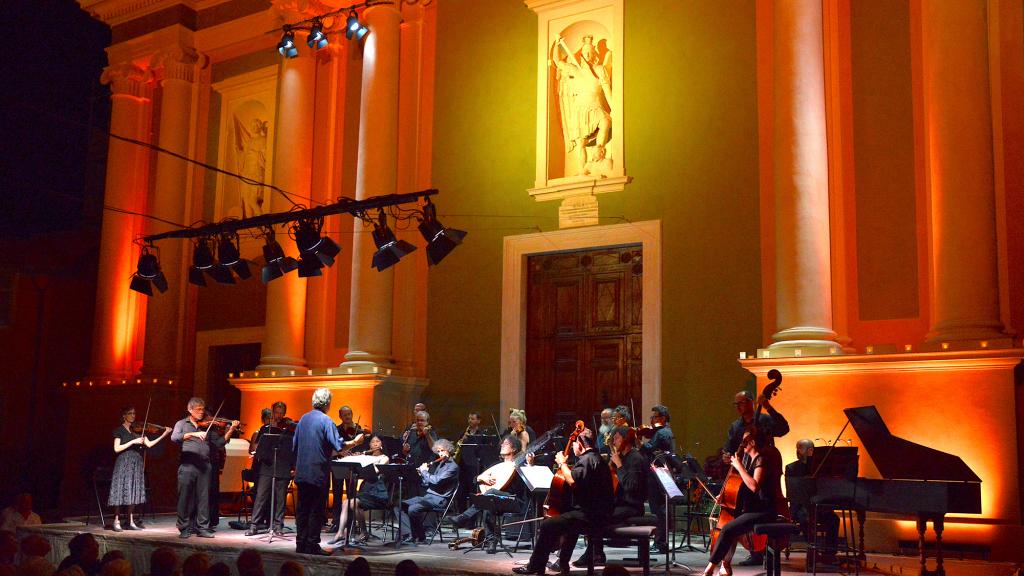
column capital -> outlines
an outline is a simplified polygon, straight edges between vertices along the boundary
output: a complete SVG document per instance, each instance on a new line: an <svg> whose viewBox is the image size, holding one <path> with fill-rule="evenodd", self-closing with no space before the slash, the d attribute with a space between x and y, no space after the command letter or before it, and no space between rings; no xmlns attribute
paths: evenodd
<svg viewBox="0 0 1024 576"><path fill-rule="evenodd" d="M368 7L364 10L363 15L368 27L373 31L374 26L391 25L398 26L402 20L402 12L400 8L396 3L390 2L383 2L385 3L374 4Z"/></svg>
<svg viewBox="0 0 1024 576"><path fill-rule="evenodd" d="M281 25L302 20L323 14L337 9L337 7L328 5L319 0L271 0L272 7Z"/></svg>
<svg viewBox="0 0 1024 576"><path fill-rule="evenodd" d="M152 75L151 71L132 62L122 62L105 67L100 78L101 84L110 84L113 95L124 95L147 99L151 97Z"/></svg>
<svg viewBox="0 0 1024 576"><path fill-rule="evenodd" d="M154 55L152 61L152 69L162 69L162 80L179 80L191 83L195 81L197 71L205 66L208 58L191 47L178 45L161 51Z"/></svg>

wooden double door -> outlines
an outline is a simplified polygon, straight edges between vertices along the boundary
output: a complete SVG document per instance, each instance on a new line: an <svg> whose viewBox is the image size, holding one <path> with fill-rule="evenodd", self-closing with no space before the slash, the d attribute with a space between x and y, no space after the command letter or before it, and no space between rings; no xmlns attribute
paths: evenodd
<svg viewBox="0 0 1024 576"><path fill-rule="evenodd" d="M529 256L527 264L528 274L526 356L526 412L531 425L539 435L557 423L570 423L582 418L591 428L595 416L603 407L634 403L638 406L641 400L642 344L642 248L638 245Z"/></svg>

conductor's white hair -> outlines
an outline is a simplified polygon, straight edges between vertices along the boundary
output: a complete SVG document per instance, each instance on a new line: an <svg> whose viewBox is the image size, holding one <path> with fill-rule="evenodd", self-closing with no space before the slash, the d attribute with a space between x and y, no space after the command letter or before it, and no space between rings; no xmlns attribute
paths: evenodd
<svg viewBox="0 0 1024 576"><path fill-rule="evenodd" d="M330 406L332 399L332 392L327 388L319 388L314 391L312 398L312 406L314 409L321 410L328 408Z"/></svg>

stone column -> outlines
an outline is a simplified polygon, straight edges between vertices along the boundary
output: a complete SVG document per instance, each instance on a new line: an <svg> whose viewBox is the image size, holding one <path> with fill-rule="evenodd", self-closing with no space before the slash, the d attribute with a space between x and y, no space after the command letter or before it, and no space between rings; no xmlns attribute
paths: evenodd
<svg viewBox="0 0 1024 576"><path fill-rule="evenodd" d="M943 0L921 2L923 91L931 223L931 329L927 337L928 341L997 339L1005 336L1000 318L999 300L993 150L993 138L988 49L988 26L985 0Z"/></svg>
<svg viewBox="0 0 1024 576"><path fill-rule="evenodd" d="M401 13L393 4L381 4L367 8L362 15L370 31L364 44L356 189L357 199L395 193L397 184L398 112ZM379 272L370 267L375 247L371 236L361 222L356 220L352 252L352 281L349 335L349 350L343 365L360 372L369 372L375 366L392 364L392 330L394 270L390 269Z"/></svg>
<svg viewBox="0 0 1024 576"><path fill-rule="evenodd" d="M805 355L824 354L839 349L832 321L828 178L823 37L823 20L821 0L786 0L773 3L773 145L776 257L776 314L778 331L773 336L772 349L788 350L802 348Z"/></svg>
<svg viewBox="0 0 1024 576"><path fill-rule="evenodd" d="M313 155L313 143L316 66L315 55L303 45L295 59L282 59L280 66L273 165L273 184L290 193L297 202L309 202L301 199L310 197ZM265 333L259 369L289 369L304 368L306 364L305 356L306 278L300 278L296 270L267 284ZM298 249L282 229L277 227L277 239L287 255L298 258ZM292 207L291 203L276 192L270 191L270 212L286 211Z"/></svg>
<svg viewBox="0 0 1024 576"><path fill-rule="evenodd" d="M179 377L182 366L184 291L187 279L184 273L183 257L189 244L184 240L170 239L158 243L160 265L168 279L168 289L166 293L154 295L148 303L145 346L142 374L166 377ZM186 156L190 153L191 128L193 124L193 88L199 60L197 53L191 47L178 47L159 54L154 60L154 68L163 68L163 73L159 125L159 147ZM157 153L154 188L149 214L171 222L186 224L190 164L166 153ZM153 234L175 229L171 225L151 219L148 232Z"/></svg>
<svg viewBox="0 0 1024 576"><path fill-rule="evenodd" d="M132 375L138 331L139 299L144 297L129 290L128 278L134 272L139 251L133 248L133 237L141 230L137 217L104 209L100 243L95 316L90 372L93 377L127 378ZM100 81L112 85L112 104L110 130L112 134L148 142L151 122L151 86L149 72L129 62L105 68ZM109 206L140 213L144 212L149 170L149 154L147 149L112 137L109 142L104 201Z"/></svg>

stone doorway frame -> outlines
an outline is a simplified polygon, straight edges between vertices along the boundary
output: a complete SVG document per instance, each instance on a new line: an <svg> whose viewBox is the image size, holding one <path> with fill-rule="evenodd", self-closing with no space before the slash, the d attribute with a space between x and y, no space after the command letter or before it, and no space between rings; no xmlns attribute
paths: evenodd
<svg viewBox="0 0 1024 576"><path fill-rule="evenodd" d="M526 266L527 256L540 254L640 244L643 252L643 280L642 309L643 329L642 352L642 394L637 407L641 412L653 405L661 403L661 321L662 295L661 220L580 228L504 237L503 249L500 411L504 415L510 407L524 407L525 401L526 307L527 303Z"/></svg>

